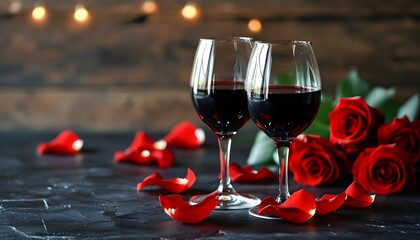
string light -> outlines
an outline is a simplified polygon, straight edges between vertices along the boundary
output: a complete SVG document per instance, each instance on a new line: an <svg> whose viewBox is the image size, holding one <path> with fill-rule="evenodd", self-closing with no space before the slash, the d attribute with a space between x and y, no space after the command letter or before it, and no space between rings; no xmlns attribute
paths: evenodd
<svg viewBox="0 0 420 240"><path fill-rule="evenodd" d="M86 22L89 18L89 13L85 7L81 4L77 4L75 8L74 14L73 16L75 21L82 23Z"/></svg>
<svg viewBox="0 0 420 240"><path fill-rule="evenodd" d="M36 4L32 12L32 17L35 21L40 22L45 20L47 16L47 12L46 9L42 3L37 3L39 4Z"/></svg>
<svg viewBox="0 0 420 240"><path fill-rule="evenodd" d="M144 13L148 14L152 14L156 12L157 12L158 8L158 7L157 3L153 0L145 0L142 5L142 9Z"/></svg>
<svg viewBox="0 0 420 240"><path fill-rule="evenodd" d="M187 1L181 11L181 15L188 20L193 20L199 18L201 11L198 5L194 1L190 0L191 1ZM36 3L32 11L32 17L34 21L40 22L44 21L47 17L48 13L46 8L41 0L40 2ZM74 20L79 23L84 23L88 21L90 17L89 11L85 8L83 4L76 4L73 16ZM141 6L142 11L147 14L152 14L158 11L158 5L155 0L144 0ZM250 32L256 33L261 32L263 27L261 21L256 18L252 18L248 23L248 28ZM9 7L9 14L16 14L22 10L22 0L11 0L11 3Z"/></svg>
<svg viewBox="0 0 420 240"><path fill-rule="evenodd" d="M262 29L262 24L260 20L258 19L255 18L251 19L248 23L248 29L252 32L257 33L261 31Z"/></svg>
<svg viewBox="0 0 420 240"><path fill-rule="evenodd" d="M12 14L17 14L22 9L22 5L21 0L12 0L12 1L9 7L9 13Z"/></svg>
<svg viewBox="0 0 420 240"><path fill-rule="evenodd" d="M191 2L187 2L183 8L181 12L182 16L187 19L190 20L192 20L198 18L199 14L199 9L197 5L195 3Z"/></svg>

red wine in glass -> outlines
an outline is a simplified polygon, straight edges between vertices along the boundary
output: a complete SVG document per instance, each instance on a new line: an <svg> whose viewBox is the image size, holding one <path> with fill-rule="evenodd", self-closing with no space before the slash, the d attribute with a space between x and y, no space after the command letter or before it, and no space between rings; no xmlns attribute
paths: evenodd
<svg viewBox="0 0 420 240"><path fill-rule="evenodd" d="M268 95L252 93L252 95L249 99L249 110L255 123L264 132L271 138L276 141L289 141L295 138L305 130L313 121L318 111L321 100L321 90L304 87L294 86L269 86Z"/></svg>
<svg viewBox="0 0 420 240"><path fill-rule="evenodd" d="M217 137L219 145L220 177L221 179L216 191L218 192L217 198L219 202L215 209L229 210L232 209L247 209L257 205L262 201L258 198L248 194L240 194L236 192L231 183L229 173L229 165L232 139L240 128L250 119L247 100L247 93L244 86L247 66L252 48L252 42L250 38L243 38L239 37L225 40L205 39L201 39L197 48L191 75L191 95L193 104L198 115L203 122ZM198 203L208 195L198 195L190 198L190 203Z"/></svg>
<svg viewBox="0 0 420 240"><path fill-rule="evenodd" d="M192 92L192 102L200 118L215 134L222 134L229 135L234 134L249 120L249 116L247 102L247 94L244 88L244 82L228 81L219 81L214 83L214 87L209 94L204 90L198 90L196 93Z"/></svg>
<svg viewBox="0 0 420 240"><path fill-rule="evenodd" d="M276 201L281 204L289 198L288 177L288 166L289 148L294 139L308 128L316 116L321 102L321 80L311 42L307 41L297 41L293 40L287 41L278 40L267 42L258 41L254 43L247 71L246 86L249 112L252 120L264 133L274 141L279 159L279 191ZM250 215L262 218L275 219L280 217L262 215L258 214L258 207L254 207L249 210Z"/></svg>

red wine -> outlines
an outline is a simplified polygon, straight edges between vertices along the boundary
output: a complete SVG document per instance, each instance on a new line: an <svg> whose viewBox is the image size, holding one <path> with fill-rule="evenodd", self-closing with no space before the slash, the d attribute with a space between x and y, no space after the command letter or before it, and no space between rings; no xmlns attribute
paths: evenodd
<svg viewBox="0 0 420 240"><path fill-rule="evenodd" d="M208 95L207 90L197 90L197 92L192 91L192 102L201 120L216 134L227 135L235 134L250 118L247 103L247 95L242 82L226 81L219 82L215 82L215 84Z"/></svg>
<svg viewBox="0 0 420 240"><path fill-rule="evenodd" d="M303 132L313 121L318 111L321 100L321 91L303 87L297 87L293 86L289 87L279 86L271 86L269 90L268 95L253 93L251 95L248 102L249 111L253 120L260 129L277 142L289 142Z"/></svg>

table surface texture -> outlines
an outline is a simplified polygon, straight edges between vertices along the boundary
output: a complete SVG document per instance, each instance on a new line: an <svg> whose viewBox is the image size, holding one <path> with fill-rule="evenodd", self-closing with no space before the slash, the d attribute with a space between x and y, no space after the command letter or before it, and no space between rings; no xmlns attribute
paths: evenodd
<svg viewBox="0 0 420 240"><path fill-rule="evenodd" d="M213 211L209 217L197 224L185 224L172 219L161 208L158 200L159 194L171 194L157 187L150 187L140 192L136 192L136 185L151 173L158 172L166 178L184 177L189 167L197 174L197 180L191 189L182 194L186 200L193 195L201 193L210 193L217 188L219 163L216 137L209 132L204 146L195 150L187 150L173 149L177 159L175 165L166 169L160 169L156 166L141 166L130 164L116 164L113 160L114 151L127 149L135 134L131 132L121 133L79 133L85 144L83 152L75 156L38 155L36 151L38 143L52 140L58 134L51 132L30 132L19 131L0 133L0 239L217 239L221 238L236 239L275 239L279 238L302 239L332 238L337 239L420 239L420 192L402 193L387 196L377 195L374 204L367 208L343 208L324 216L316 216L303 224L296 224L278 220L266 220L250 216L246 210L220 211ZM253 143L252 133L239 133L233 141L231 160L245 166L248 154ZM276 195L278 187L277 183L234 183L235 189L241 193L250 193L262 198ZM347 186L323 187L310 188L302 186L294 182L290 177L290 188L292 192L304 188L319 198L323 193L341 193ZM155 133L150 135L156 140L164 134Z"/></svg>

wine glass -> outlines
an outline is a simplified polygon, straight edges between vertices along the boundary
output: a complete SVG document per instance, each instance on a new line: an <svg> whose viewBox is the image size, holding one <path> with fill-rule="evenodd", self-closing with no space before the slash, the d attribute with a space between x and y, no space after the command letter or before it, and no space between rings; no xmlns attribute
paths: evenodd
<svg viewBox="0 0 420 240"><path fill-rule="evenodd" d="M252 39L244 37L237 37L225 40L205 39L200 39L196 52L191 77L191 94L193 104L200 118L209 129L214 132L218 139L220 155L220 175L221 179L217 189L219 204L215 208L224 210L249 208L260 204L260 199L254 196L246 194L242 195L238 194L233 187L230 181L229 170L230 152L232 139L240 128L249 120L246 92L244 86L247 66L252 48ZM199 203L206 195L191 196L190 203Z"/></svg>
<svg viewBox="0 0 420 240"><path fill-rule="evenodd" d="M321 83L319 71L311 43L307 41L282 41L255 42L252 51L247 71L246 84L246 88L248 100L248 107L251 118L256 125L269 137L273 140L276 146L279 158L279 192L276 201L280 203L284 202L290 196L288 185L288 166L289 148L293 140L307 128L315 118L319 108L321 100ZM263 216L258 214L258 207L253 207L248 211L251 215L263 218L278 218L273 216Z"/></svg>

